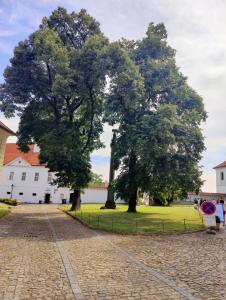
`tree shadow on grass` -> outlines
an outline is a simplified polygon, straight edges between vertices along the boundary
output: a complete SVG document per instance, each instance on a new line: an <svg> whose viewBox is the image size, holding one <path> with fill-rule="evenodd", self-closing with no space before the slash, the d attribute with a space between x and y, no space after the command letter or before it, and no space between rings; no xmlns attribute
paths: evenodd
<svg viewBox="0 0 226 300"><path fill-rule="evenodd" d="M19 207L12 210L12 213L7 216L0 219L0 238L7 238L24 239L30 242L36 241L39 242L53 242L53 233L51 230L52 225L55 230L60 241L72 241L80 239L87 239L96 237L96 232L71 217L67 216L56 208L56 206L50 206L42 204L42 205ZM89 226L96 229L124 233L151 233L180 232L190 229L188 224L184 224L184 219L180 220L172 221L172 219L165 218L160 220L150 219L149 215L161 215L155 212L149 214L141 212L133 215L136 217L133 217L125 212L120 212L120 219L117 215L110 212L106 212L101 216L97 214L93 216L87 212L81 212L76 215L83 222ZM125 216L127 215L131 216L127 219Z"/></svg>
<svg viewBox="0 0 226 300"><path fill-rule="evenodd" d="M53 233L51 229L52 225L57 234L59 241L70 241L80 239L86 239L91 238L96 236L94 231L86 227L79 222L68 216L58 210L47 212L48 220L44 211L40 212L33 212L29 213L28 211L23 212L23 213L16 209L10 214L0 219L0 239L21 239L33 242L35 241L40 242L53 242Z"/></svg>

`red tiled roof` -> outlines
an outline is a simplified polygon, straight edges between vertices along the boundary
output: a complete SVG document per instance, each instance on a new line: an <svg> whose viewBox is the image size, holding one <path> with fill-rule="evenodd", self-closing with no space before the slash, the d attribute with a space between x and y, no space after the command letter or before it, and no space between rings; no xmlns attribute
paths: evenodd
<svg viewBox="0 0 226 300"><path fill-rule="evenodd" d="M0 128L6 131L12 135L15 135L15 133L4 124L0 121Z"/></svg>
<svg viewBox="0 0 226 300"><path fill-rule="evenodd" d="M31 165L35 166L42 165L39 160L39 156L37 152L34 152L34 144L29 145L30 150L28 153L24 153L19 150L17 144L13 143L8 143L6 144L4 160L4 165L7 164L12 161L19 157L26 161L27 162Z"/></svg>
<svg viewBox="0 0 226 300"><path fill-rule="evenodd" d="M222 163L218 165L213 168L214 169L225 167L226 167L226 161L222 162Z"/></svg>
<svg viewBox="0 0 226 300"><path fill-rule="evenodd" d="M88 188L93 189L107 189L108 188L108 184L96 185L98 184L90 184L89 183Z"/></svg>

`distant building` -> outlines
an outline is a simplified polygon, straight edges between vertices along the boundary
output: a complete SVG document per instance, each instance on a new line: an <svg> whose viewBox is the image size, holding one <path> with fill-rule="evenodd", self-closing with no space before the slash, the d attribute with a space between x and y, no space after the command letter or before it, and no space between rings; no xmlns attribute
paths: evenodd
<svg viewBox="0 0 226 300"><path fill-rule="evenodd" d="M51 182L55 175L49 171L39 160L39 149L34 144L30 145L30 151L27 153L22 153L17 147L16 143L7 143L5 149L4 164L0 180L0 198L9 198L16 199L22 202L35 203L43 202L41 203L46 203L50 201L54 203L61 203L62 199L66 199L68 204L73 195L73 191L67 188L59 188L55 185L51 185ZM105 203L107 196L107 185L99 186L92 185L87 188L81 196L82 203L86 202L101 203Z"/></svg>
<svg viewBox="0 0 226 300"><path fill-rule="evenodd" d="M11 136L12 136L16 134L4 124L0 121L0 171L1 171L3 164L5 148L6 142L8 137Z"/></svg>
<svg viewBox="0 0 226 300"><path fill-rule="evenodd" d="M188 192L187 200L194 202L195 198L197 200L202 200L200 199L211 201L216 201L220 199L224 199L222 200L226 201L226 193L216 193L200 192L198 195L193 192Z"/></svg>
<svg viewBox="0 0 226 300"><path fill-rule="evenodd" d="M189 192L188 195L187 200L193 201L196 199L198 200L203 199L211 201L215 200L223 199L226 203L226 161L223 162L213 168L216 172L216 193L201 192L197 195L194 193Z"/></svg>
<svg viewBox="0 0 226 300"><path fill-rule="evenodd" d="M214 168L216 172L216 191L220 193L226 193L226 161L225 161L220 164L214 167Z"/></svg>

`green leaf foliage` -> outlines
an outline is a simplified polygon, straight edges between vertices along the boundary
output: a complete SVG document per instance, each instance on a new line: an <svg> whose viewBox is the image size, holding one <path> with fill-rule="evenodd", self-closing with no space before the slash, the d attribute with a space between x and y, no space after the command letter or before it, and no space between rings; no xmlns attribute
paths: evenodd
<svg viewBox="0 0 226 300"><path fill-rule="evenodd" d="M82 9L78 14L73 11L70 15L64 8L57 8L49 18L44 18L40 28L17 46L14 51L14 55L4 73L5 83L1 85L0 94L1 108L9 118L18 112L21 117L18 134L18 143L23 152L28 150L27 145L34 142L40 147L40 159L51 171L55 172L57 177L56 182L59 186L65 186L79 190L87 185L90 180L90 152L102 146L99 138L102 128L103 103L106 80L106 53L108 45L108 41L100 31L99 24Z"/></svg>
<svg viewBox="0 0 226 300"><path fill-rule="evenodd" d="M93 172L91 172L91 177L90 184L92 184L98 186L102 186L104 185L104 181L103 180L102 175L99 175Z"/></svg>
<svg viewBox="0 0 226 300"><path fill-rule="evenodd" d="M185 195L187 191L198 191L202 183L200 178L201 174L198 164L201 158L202 151L205 149L204 140L200 126L201 122L207 120L202 99L187 83L186 79L175 64L175 51L167 43L167 33L163 23L155 26L152 22L148 28L146 37L136 42L123 40L116 44L112 45L112 54L116 62L110 76L110 88L107 97L107 119L110 124L118 124L118 132L114 155L115 169L119 168L119 175L114 184L115 189L119 196L129 201L129 211L135 211L138 191L148 192L153 197L164 204ZM117 54L115 54L117 46Z"/></svg>
<svg viewBox="0 0 226 300"><path fill-rule="evenodd" d="M35 142L40 148L40 159L51 171L56 173L56 183L60 186L66 186L75 190L78 197L80 190L86 186L91 179L90 152L102 146L100 139L104 121L118 128L116 140L113 147L113 167L119 170L119 176L112 185L119 196L129 201L129 212L135 212L138 191L148 193L157 200L165 204L185 195L187 191L198 191L202 183L199 163L204 148L204 140L200 125L207 117L201 97L188 85L187 80L176 65L175 52L167 43L167 31L162 23L155 25L151 22L144 38L138 41L130 41L123 39L117 42L110 43L101 31L99 23L83 10L69 14L64 8L57 8L49 18L44 18L38 30L32 34L24 41L20 42L14 51L14 55L4 73L5 81L0 87L0 101L1 109L8 118L18 113L21 117L18 133L18 144L23 151L28 151L28 144Z"/></svg>

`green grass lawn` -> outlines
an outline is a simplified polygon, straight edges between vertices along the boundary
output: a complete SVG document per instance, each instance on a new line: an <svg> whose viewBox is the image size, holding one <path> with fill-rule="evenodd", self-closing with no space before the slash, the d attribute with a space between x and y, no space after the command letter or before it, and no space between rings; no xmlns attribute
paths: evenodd
<svg viewBox="0 0 226 300"><path fill-rule="evenodd" d="M0 203L0 218L4 216L10 212L10 207L8 205Z"/></svg>
<svg viewBox="0 0 226 300"><path fill-rule="evenodd" d="M101 229L124 233L163 233L180 232L200 230L204 228L202 224L202 220L200 217L198 212L191 206L179 205L168 207L160 207L152 206L154 207L138 206L137 209L137 213L126 213L127 205L117 205L117 210L100 210L101 204L81 204L81 210L77 212L69 212L70 205L64 205L60 206L60 209L68 212L74 217L79 219L91 227L97 229Z"/></svg>

